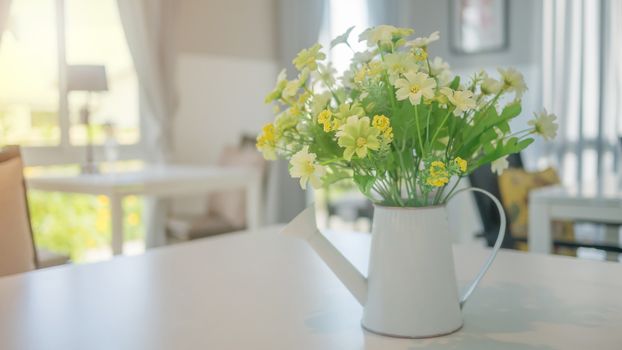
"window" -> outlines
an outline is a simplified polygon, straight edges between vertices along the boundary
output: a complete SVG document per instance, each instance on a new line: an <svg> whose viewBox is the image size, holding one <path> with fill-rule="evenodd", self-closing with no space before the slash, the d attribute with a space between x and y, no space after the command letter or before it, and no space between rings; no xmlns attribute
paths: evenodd
<svg viewBox="0 0 622 350"><path fill-rule="evenodd" d="M79 112L87 97L85 92L63 92L60 82L66 81L67 66L78 64L105 65L109 91L91 94L90 103L92 131L95 145L104 142L103 126L110 122L114 127L118 142L123 145L137 145L140 140L140 128L138 104L138 82L120 20L116 0L13 0L6 27L0 41L0 135L0 144L19 144L23 146L37 146L56 147L60 150L84 145L86 141L86 130L79 120ZM79 162L81 158L57 160Z"/></svg>
<svg viewBox="0 0 622 350"><path fill-rule="evenodd" d="M60 144L60 137L58 110L59 105L58 74L57 26L55 19L55 2L48 0L15 0L12 4L7 26L1 38L0 45L0 93L0 143L5 144L19 144L33 146L48 146Z"/></svg>
<svg viewBox="0 0 622 350"><path fill-rule="evenodd" d="M365 0L342 1L336 0L332 0L328 2L328 15L323 28L320 39L324 47L328 48L331 40L345 32L350 26L355 26L350 36L349 42L353 49L357 51L362 51L366 48L364 43L359 42L358 37L360 33L368 27L368 8ZM328 52L329 58L337 72L341 74L348 69L350 61L352 57L352 50L344 45L339 45Z"/></svg>

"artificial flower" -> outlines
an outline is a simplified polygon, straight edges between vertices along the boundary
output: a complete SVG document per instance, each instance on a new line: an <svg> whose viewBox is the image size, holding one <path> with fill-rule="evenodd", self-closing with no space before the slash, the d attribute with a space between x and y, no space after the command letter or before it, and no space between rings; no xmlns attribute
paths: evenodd
<svg viewBox="0 0 622 350"><path fill-rule="evenodd" d="M368 69L366 65L363 65L354 75L353 80L354 82L359 84L363 82L367 76L368 73Z"/></svg>
<svg viewBox="0 0 622 350"><path fill-rule="evenodd" d="M342 120L346 120L348 117L353 116L362 116L364 115L364 111L362 107L356 103L344 103L339 106L337 111L335 114L335 118Z"/></svg>
<svg viewBox="0 0 622 350"><path fill-rule="evenodd" d="M319 44L316 44L309 48L301 50L298 54L296 58L292 61L295 66L298 70L304 70L302 69L307 68L312 71L317 70L317 62L326 58L326 55L319 50L323 47Z"/></svg>
<svg viewBox="0 0 622 350"><path fill-rule="evenodd" d="M414 57L416 61L422 62L427 60L428 56L427 52L425 49L421 48L414 48L412 52Z"/></svg>
<svg viewBox="0 0 622 350"><path fill-rule="evenodd" d="M332 96L331 96L330 92L326 91L326 92L314 94L311 103L310 107L312 115L316 115L326 108Z"/></svg>
<svg viewBox="0 0 622 350"><path fill-rule="evenodd" d="M390 127L390 122L389 118L384 115L375 115L372 120L372 126L382 132L386 130L386 129Z"/></svg>
<svg viewBox="0 0 622 350"><path fill-rule="evenodd" d="M426 184L435 187L441 187L445 185L449 182L449 173L445 164L441 161L436 160L430 163L428 171L428 175L425 181Z"/></svg>
<svg viewBox="0 0 622 350"><path fill-rule="evenodd" d="M453 179L458 180L484 163L491 164L489 156L493 151L497 159L490 165L494 173L501 173L508 165L507 154L520 151L531 143L533 135L538 134L549 140L558 131L554 116L545 111L535 116L524 132L512 132L513 119L520 116L520 99L526 89L523 76L513 68L499 70L500 78L491 79L485 71L478 72L469 80L453 75L448 64L439 57L429 57L428 46L438 39L438 32L407 42L413 30L389 26L378 26L365 31L359 38L367 41L367 48L354 54L345 72L339 78L318 44L301 51L294 61L300 74L289 82L284 71L280 73L275 86L265 100L272 103L275 117L272 124L266 125L257 139L257 147L267 159L283 157L291 161L290 173L301 181L301 186L326 186L343 178L350 178L369 199L382 205L403 206L442 205L454 192ZM348 44L348 36L354 30L349 30L334 40L331 45ZM499 124L500 114L505 123ZM475 137L483 132L485 137Z"/></svg>
<svg viewBox="0 0 622 350"><path fill-rule="evenodd" d="M365 158L368 154L368 150L377 150L380 146L378 139L380 132L379 130L370 126L370 119L367 117L350 116L347 121L339 130L337 134L339 146L345 148L344 151L343 156L345 160L350 161L355 153L360 158Z"/></svg>
<svg viewBox="0 0 622 350"><path fill-rule="evenodd" d="M430 163L429 172L431 176L446 176L447 174L446 167L444 163L440 161L434 161Z"/></svg>
<svg viewBox="0 0 622 350"><path fill-rule="evenodd" d="M378 61L372 61L367 64L368 69L367 73L368 77L373 78L378 77L385 71L382 63Z"/></svg>
<svg viewBox="0 0 622 350"><path fill-rule="evenodd" d="M429 75L433 76L437 76L445 72L450 70L450 68L449 64L439 57L436 57L430 61L429 64L429 68L428 65L424 65L424 69L428 72Z"/></svg>
<svg viewBox="0 0 622 350"><path fill-rule="evenodd" d="M312 73L313 76L316 80L321 81L328 87L332 87L335 83L335 79L334 77L337 72L332 66L330 62L326 64L318 64L317 70Z"/></svg>
<svg viewBox="0 0 622 350"><path fill-rule="evenodd" d="M287 82L282 92L282 98L287 99L296 95L297 94L301 84L299 80L298 79L294 79L294 80Z"/></svg>
<svg viewBox="0 0 622 350"><path fill-rule="evenodd" d="M509 163L507 160L507 156L502 157L495 160L491 163L491 170L492 172L498 174L496 175L501 175L505 169L509 168Z"/></svg>
<svg viewBox="0 0 622 350"><path fill-rule="evenodd" d="M436 81L423 72L407 72L404 76L404 78L397 79L393 85L397 88L396 97L399 100L409 99L412 105L417 105L421 102L421 98L424 97L430 99L434 98L434 90L436 86Z"/></svg>
<svg viewBox="0 0 622 350"><path fill-rule="evenodd" d="M367 41L367 46L371 47L376 45L380 46L393 44L393 39L398 40L401 38L411 35L414 31L409 28L397 28L393 26L389 25L379 25L368 29L359 35L359 41Z"/></svg>
<svg viewBox="0 0 622 350"><path fill-rule="evenodd" d="M375 57L376 53L377 52L371 51L361 51L363 52L358 52L354 53L352 60L353 63L364 64L368 63L370 61Z"/></svg>
<svg viewBox="0 0 622 350"><path fill-rule="evenodd" d="M322 184L321 178L326 174L326 168L316 161L317 155L308 151L308 146L304 146L303 148L292 156L290 162L291 166L289 170L291 176L295 178L300 178L300 186L305 190L308 181L315 190L321 188Z"/></svg>
<svg viewBox="0 0 622 350"><path fill-rule="evenodd" d="M468 164L466 160L465 160L460 157L456 157L454 160L454 162L458 167L461 173L462 171L462 173L466 172Z"/></svg>
<svg viewBox="0 0 622 350"><path fill-rule="evenodd" d="M472 91L468 90L461 91L460 90L455 91L448 97L450 101L455 107L454 111L454 115L458 116L476 107L476 102L473 97L474 95Z"/></svg>
<svg viewBox="0 0 622 350"><path fill-rule="evenodd" d="M398 53L392 53L385 55L383 63L387 70L389 75L389 81L392 83L397 79L403 74L410 71L415 71L419 68L413 56L407 53L400 52Z"/></svg>
<svg viewBox="0 0 622 350"><path fill-rule="evenodd" d="M549 114L545 108L541 113L535 115L535 119L528 121L528 125L534 126L534 132L542 136L545 140L550 140L554 139L557 135L558 125L555 121L558 117L554 114Z"/></svg>
<svg viewBox="0 0 622 350"><path fill-rule="evenodd" d="M296 108L292 107L285 112L278 115L275 120L274 124L274 128L276 135L282 135L283 132L296 126L298 122L299 118L300 110Z"/></svg>
<svg viewBox="0 0 622 350"><path fill-rule="evenodd" d="M441 187L445 185L449 182L449 178L446 176L431 176L433 177L429 177L426 182L427 184L436 187Z"/></svg>
<svg viewBox="0 0 622 350"><path fill-rule="evenodd" d="M326 132L330 132L332 129L332 113L330 110L326 109L319 113L317 118L318 122L319 123L323 125L323 130Z"/></svg>
<svg viewBox="0 0 622 350"><path fill-rule="evenodd" d="M482 81L480 87L481 90L484 95L496 94L500 92L503 87L503 83L499 81L489 77L485 77Z"/></svg>
<svg viewBox="0 0 622 350"><path fill-rule="evenodd" d="M394 136L392 127L388 127L383 131L382 132L380 136L381 136L382 145L386 145L385 146L389 144L393 141Z"/></svg>
<svg viewBox="0 0 622 350"><path fill-rule="evenodd" d="M265 103L269 103L275 100L280 98L283 90L286 86L288 82L287 83L286 70L284 69L278 74L275 88L265 97L264 101Z"/></svg>
<svg viewBox="0 0 622 350"><path fill-rule="evenodd" d="M406 46L410 46L414 48L425 48L431 43L436 41L440 39L439 31L436 31L432 33L427 37L419 37L413 40L406 43Z"/></svg>
<svg viewBox="0 0 622 350"><path fill-rule="evenodd" d="M498 68L498 72L500 73L503 84L503 88L510 92L514 92L516 94L516 98L520 99L524 93L527 89L526 85L524 81L523 75L514 68L509 68L505 69L501 68Z"/></svg>
<svg viewBox="0 0 622 350"><path fill-rule="evenodd" d="M261 152L265 159L270 160L276 160L276 147L275 128L272 123L267 123L262 129L262 133L257 137L256 148Z"/></svg>

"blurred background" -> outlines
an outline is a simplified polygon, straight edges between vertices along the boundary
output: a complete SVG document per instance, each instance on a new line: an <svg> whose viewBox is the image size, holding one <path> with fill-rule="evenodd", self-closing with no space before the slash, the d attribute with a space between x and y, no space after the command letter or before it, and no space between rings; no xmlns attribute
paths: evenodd
<svg viewBox="0 0 622 350"><path fill-rule="evenodd" d="M354 50L362 49L356 38L363 29L382 23L414 28L418 37L439 31L441 39L430 46L430 57L442 56L454 74L469 76L483 69L496 76L496 68L513 66L523 73L529 89L523 98L523 113L512 126L520 131L533 113L545 107L559 116L560 128L555 142L538 141L520 156L521 167L532 173L551 167L557 174L552 184L561 184L580 193L619 193L622 125L622 50L615 34L621 30L622 6L615 0L347 0L222 0L0 0L0 145L20 144L28 177L57 175L78 176L88 144L92 142L94 158L104 172L132 171L150 163L217 165L226 147L251 142L263 124L273 119L271 107L263 104L264 96L271 90L281 67L289 67L297 52L319 41L326 49L331 39L355 25L351 41ZM107 196L32 190L28 194L33 234L37 246L68 256L76 263L110 258L110 208ZM348 182L314 193L305 193L289 177L285 161L270 166L263 178L264 223L287 222L309 202L316 201L321 227L369 232L372 207ZM558 253L597 259L619 260L620 229L614 222L569 221L573 239L596 244L562 246ZM490 228L485 226L488 219L475 197L464 197L450 204L456 233L455 242L486 245ZM128 196L124 201L125 251L130 254L145 251L145 239L157 231L146 229L155 215L141 196ZM212 203L203 195L167 201L164 212L169 220L203 215ZM353 52L341 45L327 53L339 73L345 72ZM79 66L95 67L93 75L73 74ZM480 185L498 186L495 178ZM171 238L171 224L161 229ZM514 235L523 243L527 233ZM85 107L89 113L88 124L83 117Z"/></svg>

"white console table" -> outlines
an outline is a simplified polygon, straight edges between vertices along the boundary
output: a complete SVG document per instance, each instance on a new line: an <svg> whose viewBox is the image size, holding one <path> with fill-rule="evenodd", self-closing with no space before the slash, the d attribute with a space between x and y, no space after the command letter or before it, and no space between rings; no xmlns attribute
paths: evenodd
<svg viewBox="0 0 622 350"><path fill-rule="evenodd" d="M246 189L247 221L249 229L257 229L260 224L261 194L261 176L257 171L247 168L196 166L161 165L163 166L149 166L139 171L93 174L83 174L72 176L36 176L27 178L27 188L46 191L106 195L110 201L112 238L111 242L113 254L117 255L122 253L123 247L123 197L130 195L140 195L161 198L167 198L181 196L206 194L210 192L239 188Z"/></svg>
<svg viewBox="0 0 622 350"><path fill-rule="evenodd" d="M603 193L595 193L585 192L557 186L538 189L530 192L529 201L529 216L528 239L530 251L540 253L552 253L552 240L551 221L557 219L615 224L622 224L622 193L615 191L610 191Z"/></svg>

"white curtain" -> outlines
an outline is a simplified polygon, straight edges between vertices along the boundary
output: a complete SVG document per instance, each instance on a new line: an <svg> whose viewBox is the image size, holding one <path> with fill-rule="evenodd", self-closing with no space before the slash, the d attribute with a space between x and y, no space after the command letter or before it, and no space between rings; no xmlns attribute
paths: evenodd
<svg viewBox="0 0 622 350"><path fill-rule="evenodd" d="M288 68L288 75L291 79L294 74L292 60L301 49L306 48L318 42L325 6L325 0L303 1L279 0L277 4L278 22L279 65ZM267 223L282 222L288 222L306 206L305 194L300 188L299 184L289 176L287 162L283 161L272 162L268 179L267 202Z"/></svg>
<svg viewBox="0 0 622 350"><path fill-rule="evenodd" d="M11 2L11 0L0 0L0 30L4 30L8 20Z"/></svg>
<svg viewBox="0 0 622 350"><path fill-rule="evenodd" d="M3 32L6 28L8 23L10 10L11 0L0 0L0 40Z"/></svg>
<svg viewBox="0 0 622 350"><path fill-rule="evenodd" d="M548 155L559 169L566 184L576 185L585 190L598 191L613 185L617 179L613 176L620 168L620 155L618 138L622 133L621 125L622 73L620 66L622 59L621 42L619 37L622 27L622 3L617 0L546 0L543 6L543 95L544 105L560 117L560 129L556 142L548 145Z"/></svg>
<svg viewBox="0 0 622 350"><path fill-rule="evenodd" d="M171 140L169 132L173 113L173 96L172 85L167 83L162 46L161 14L164 2L160 0L117 0L121 20L139 81L140 91L140 106L141 120L143 124L142 135L146 160L153 163L165 163L169 160L171 149ZM146 200L146 247L154 247L164 244L167 207L167 200Z"/></svg>

